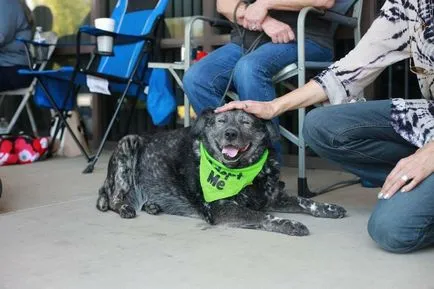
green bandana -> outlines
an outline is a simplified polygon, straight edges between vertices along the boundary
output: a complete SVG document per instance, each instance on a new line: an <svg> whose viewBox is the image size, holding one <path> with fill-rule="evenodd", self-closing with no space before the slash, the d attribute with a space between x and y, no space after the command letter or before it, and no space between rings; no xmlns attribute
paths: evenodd
<svg viewBox="0 0 434 289"><path fill-rule="evenodd" d="M225 166L210 156L201 142L200 147L200 181L205 200L206 202L210 202L234 196L238 194L243 188L251 184L262 169L268 157L268 150L266 150L258 162L248 167L239 169L232 169Z"/></svg>

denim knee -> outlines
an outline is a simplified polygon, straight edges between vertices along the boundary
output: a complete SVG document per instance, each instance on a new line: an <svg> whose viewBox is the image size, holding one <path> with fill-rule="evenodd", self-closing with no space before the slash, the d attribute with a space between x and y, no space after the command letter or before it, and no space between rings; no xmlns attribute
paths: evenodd
<svg viewBox="0 0 434 289"><path fill-rule="evenodd" d="M208 94L210 88L207 85L207 80L200 77L204 73L201 73L201 68L197 65L193 65L184 75L182 80L183 82L183 87L184 91L188 98L195 112L199 114L205 109L209 107L216 106L207 98L211 98Z"/></svg>
<svg viewBox="0 0 434 289"><path fill-rule="evenodd" d="M408 253L420 248L423 240L423 232L420 230L407 228L406 223L408 222L403 218L407 218L401 214L399 216L388 213L382 213L377 211L372 214L368 223L368 232L372 239L384 250L394 253Z"/></svg>
<svg viewBox="0 0 434 289"><path fill-rule="evenodd" d="M322 108L318 108L309 112L306 116L303 125L303 129L302 133L306 143L310 146L316 150L325 144L326 144L327 136L326 127L327 129L327 119L328 117Z"/></svg>
<svg viewBox="0 0 434 289"><path fill-rule="evenodd" d="M264 77L264 73L261 68L255 60L255 59L250 58L246 57L242 57L236 64L234 68L234 80L239 83L242 84L251 85L262 77Z"/></svg>
<svg viewBox="0 0 434 289"><path fill-rule="evenodd" d="M247 99L264 101L267 100L271 100L271 97L274 98L274 95L264 95L272 93L263 91L266 88L274 89L272 85L271 77L268 77L266 71L265 73L265 68L262 67L251 58L244 57L239 60L236 65L233 72L234 73L233 77L235 88L239 95L241 100Z"/></svg>

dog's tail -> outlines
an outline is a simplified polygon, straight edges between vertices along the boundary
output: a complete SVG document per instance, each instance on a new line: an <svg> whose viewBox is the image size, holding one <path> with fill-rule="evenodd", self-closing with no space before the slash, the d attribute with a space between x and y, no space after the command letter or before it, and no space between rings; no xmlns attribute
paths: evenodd
<svg viewBox="0 0 434 289"><path fill-rule="evenodd" d="M98 210L105 212L106 211L109 209L109 200L108 195L106 191L104 186L102 186L99 190L99 195L98 197L96 206Z"/></svg>

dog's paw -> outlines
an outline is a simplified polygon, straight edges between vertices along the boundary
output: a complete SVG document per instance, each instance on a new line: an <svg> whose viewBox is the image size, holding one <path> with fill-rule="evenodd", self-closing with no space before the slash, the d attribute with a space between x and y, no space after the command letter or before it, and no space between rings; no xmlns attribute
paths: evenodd
<svg viewBox="0 0 434 289"><path fill-rule="evenodd" d="M341 218L345 217L346 213L346 211L343 207L333 204L323 203L325 204L317 204L315 208L311 208L311 212L313 216L317 217L326 218Z"/></svg>
<svg viewBox="0 0 434 289"><path fill-rule="evenodd" d="M202 202L202 211L203 217L208 224L213 225L215 224L215 221L213 216L212 213L211 207L209 203L204 202L203 204Z"/></svg>
<svg viewBox="0 0 434 289"><path fill-rule="evenodd" d="M99 196L97 200L97 204L96 205L97 209L103 212L105 212L109 209L109 205L108 198L105 196Z"/></svg>
<svg viewBox="0 0 434 289"><path fill-rule="evenodd" d="M288 220L285 220L285 221L282 227L283 227L284 231L282 232L288 235L297 236L304 236L309 235L309 231L307 227L303 224L302 223Z"/></svg>
<svg viewBox="0 0 434 289"><path fill-rule="evenodd" d="M162 211L159 205L158 205L154 203L146 203L142 206L142 210L149 214L153 215L157 215L158 214Z"/></svg>
<svg viewBox="0 0 434 289"><path fill-rule="evenodd" d="M309 235L309 231L307 227L303 224L299 222L293 221L287 219L283 219L275 217L273 217L268 223L265 227L266 230L280 233L293 236L304 236Z"/></svg>
<svg viewBox="0 0 434 289"><path fill-rule="evenodd" d="M121 218L134 218L136 215L136 211L132 206L124 204L124 206L123 204L119 210L119 214Z"/></svg>

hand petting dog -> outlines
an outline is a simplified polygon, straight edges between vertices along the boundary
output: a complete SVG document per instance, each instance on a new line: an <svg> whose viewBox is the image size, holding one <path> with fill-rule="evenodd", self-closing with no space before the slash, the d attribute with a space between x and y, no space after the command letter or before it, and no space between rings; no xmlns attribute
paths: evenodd
<svg viewBox="0 0 434 289"><path fill-rule="evenodd" d="M277 116L277 109L276 111L272 103L273 102L265 102L257 101L248 100L244 101L234 101L227 103L214 111L217 113L238 109L254 115L259 118L263 119L270 120Z"/></svg>

